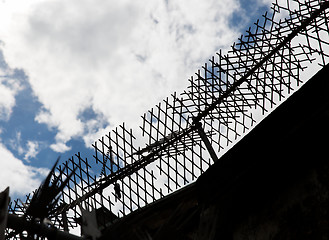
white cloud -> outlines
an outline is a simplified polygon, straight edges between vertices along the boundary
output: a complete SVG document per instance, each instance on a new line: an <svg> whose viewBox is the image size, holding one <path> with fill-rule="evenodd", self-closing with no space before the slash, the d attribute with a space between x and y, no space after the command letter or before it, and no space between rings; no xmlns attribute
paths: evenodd
<svg viewBox="0 0 329 240"><path fill-rule="evenodd" d="M0 97L1 95L0 102L0 120L7 121L9 120L12 113L13 108L16 104L15 97L23 87L19 81L19 80L14 77L15 72L7 66L3 59L1 52L0 53ZM1 41L0 44L1 46Z"/></svg>
<svg viewBox="0 0 329 240"><path fill-rule="evenodd" d="M36 120L58 130L56 141L52 148L62 152L71 148L66 145L70 139L83 136L87 139L101 129L93 127L93 132L88 130L91 124L80 120L79 114L89 107L97 114L97 119L113 127L124 121L133 127L140 122L135 120L146 110L174 91L179 91L186 86L188 78L212 55L220 48L227 49L238 36L240 29L229 26L228 22L233 13L240 14L238 0L206 1L187 0L183 1L155 1L71 0L34 1L33 5L23 0L14 0L11 4L7 2L0 4L0 18L4 27L0 29L0 39L5 43L2 48L10 66L24 69L29 78L34 93L45 109L40 110Z"/></svg>
<svg viewBox="0 0 329 240"><path fill-rule="evenodd" d="M0 102L0 119L3 120L7 120L10 118L12 111L12 109L15 105L15 91L2 84L0 84L0 97L1 95Z"/></svg>
<svg viewBox="0 0 329 240"><path fill-rule="evenodd" d="M53 151L61 153L63 153L67 151L71 150L71 147L68 147L66 144L59 142L55 144L51 144L50 147Z"/></svg>
<svg viewBox="0 0 329 240"><path fill-rule="evenodd" d="M36 141L28 140L26 141L22 139L21 132L19 131L17 131L14 138L8 140L10 148L16 151L20 155L18 156L23 156L23 158L26 162L30 163L31 158L36 158L37 154L40 152L42 145L44 145L45 144L40 141Z"/></svg>
<svg viewBox="0 0 329 240"><path fill-rule="evenodd" d="M0 189L4 189L8 186L10 186L10 192L11 196L21 196L36 189L40 184L43 179L47 174L49 170L42 168L37 168L30 166L25 165L20 159L15 158L13 154L7 149L5 147L1 142L0 144L0 153L1 157L0 162Z"/></svg>
<svg viewBox="0 0 329 240"><path fill-rule="evenodd" d="M21 131L17 131L14 138L8 140L11 148L16 150L19 155L25 154L24 153L25 151L22 145Z"/></svg>
<svg viewBox="0 0 329 240"><path fill-rule="evenodd" d="M27 150L24 156L25 161L26 160L29 160L31 158L35 158L39 152L40 150L39 142L37 141L27 141L26 148L27 146Z"/></svg>

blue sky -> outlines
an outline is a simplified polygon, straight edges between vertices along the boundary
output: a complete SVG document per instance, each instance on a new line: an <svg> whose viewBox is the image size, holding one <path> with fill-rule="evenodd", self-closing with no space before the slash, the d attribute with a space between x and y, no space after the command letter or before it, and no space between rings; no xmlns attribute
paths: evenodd
<svg viewBox="0 0 329 240"><path fill-rule="evenodd" d="M59 155L64 160L78 152L92 159L91 143L124 121L135 130L140 123L139 116L174 91L180 92L187 84L187 79L197 71L207 59L220 49L227 50L238 37L270 7L270 1L261 0L177 1L155 1L71 0L34 0L5 0L0 2L0 95L0 152L3 156L0 160L0 184L1 190L10 185L12 197L20 196L36 188Z"/></svg>

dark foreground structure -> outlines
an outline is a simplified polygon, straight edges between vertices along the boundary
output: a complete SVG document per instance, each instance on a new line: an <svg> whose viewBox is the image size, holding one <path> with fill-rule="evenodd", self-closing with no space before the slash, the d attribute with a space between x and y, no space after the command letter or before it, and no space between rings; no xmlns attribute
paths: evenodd
<svg viewBox="0 0 329 240"><path fill-rule="evenodd" d="M107 229L102 239L220 239L244 240L251 239L277 240L290 239L329 239L329 169L327 136L329 136L329 66L326 66L315 76L268 116L203 174L196 182L118 221ZM257 145L257 150L252 150Z"/></svg>
<svg viewBox="0 0 329 240"><path fill-rule="evenodd" d="M166 239L232 239L236 240L253 239L329 239L328 209L329 205L329 163L326 154L329 131L329 2L321 0L293 0L273 3L271 13L266 13L235 43L226 55L219 51L189 80L187 88L180 94L174 93L143 115L138 136L123 123L93 144L95 152L91 161L79 154L61 163L58 159L45 180L35 192L27 195L25 200L14 200L8 204L8 189L0 197L0 236L9 239L82 239L117 240L138 239L143 240ZM81 237L71 234L81 228Z"/></svg>

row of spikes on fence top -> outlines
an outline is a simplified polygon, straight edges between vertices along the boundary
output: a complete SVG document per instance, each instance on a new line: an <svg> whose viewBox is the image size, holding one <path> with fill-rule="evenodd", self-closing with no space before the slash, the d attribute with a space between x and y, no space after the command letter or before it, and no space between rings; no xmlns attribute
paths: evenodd
<svg viewBox="0 0 329 240"><path fill-rule="evenodd" d="M116 214L120 217L148 204L193 181L209 167L213 162L218 160L218 153L256 124L258 111L264 114L269 111L300 85L302 72L306 72L309 64L316 62L322 66L328 62L329 44L328 1L311 0L306 2L296 1L280 5L276 2L272 7L272 14L264 13L262 20L257 20L253 28L248 29L246 35L240 37L226 56L219 52L192 77L186 90L180 95L174 93L142 116L141 132L147 143L145 147L136 147L136 137L123 124L93 144L95 151L94 159L100 170L96 174L93 170L95 164L77 154L57 168L63 181L76 166L77 168L63 193L57 213L52 219L59 227L63 228L63 218L68 219L70 229L76 226L76 219L80 217L80 207L90 209L103 207ZM23 213L31 198L29 194L24 205L17 200L10 205L10 212L17 214ZM286 19L277 19L285 13ZM292 9L292 3L298 6Z"/></svg>

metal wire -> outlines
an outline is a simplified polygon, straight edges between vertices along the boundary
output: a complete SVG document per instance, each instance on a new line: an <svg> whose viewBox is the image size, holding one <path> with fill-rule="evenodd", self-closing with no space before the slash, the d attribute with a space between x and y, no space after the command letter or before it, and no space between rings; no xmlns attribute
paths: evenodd
<svg viewBox="0 0 329 240"><path fill-rule="evenodd" d="M127 129L124 124L116 128L93 144L95 151L92 163L78 153L58 167L56 175L66 178L75 167L77 168L67 187L63 190L57 213L50 219L58 228L64 229L62 217L68 218L69 229L75 228L81 215L79 205L87 209L106 208L120 218L194 181L215 161L220 161L219 157L225 149L253 127L260 120L258 116L266 114L287 97L305 81L316 72L316 66L322 67L328 63L329 53L329 2L316 0L301 1L297 0L280 4L274 2L271 13L266 13L247 30L245 35L240 37L226 55L219 51L193 76L188 81L188 87L180 94L172 94L142 116L141 133L137 139L131 129ZM26 196L24 202L15 199L9 206L10 213L23 216L33 193ZM140 146L141 139L146 143ZM18 234L10 238L19 238Z"/></svg>

